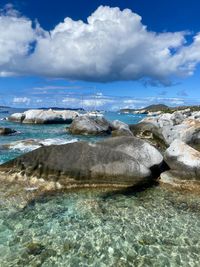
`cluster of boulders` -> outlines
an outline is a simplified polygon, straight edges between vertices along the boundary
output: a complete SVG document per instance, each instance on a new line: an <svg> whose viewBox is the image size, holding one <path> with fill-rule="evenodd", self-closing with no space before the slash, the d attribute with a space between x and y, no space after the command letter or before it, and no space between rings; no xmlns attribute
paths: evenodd
<svg viewBox="0 0 200 267"><path fill-rule="evenodd" d="M36 109L34 110L29 110L22 113L15 113L11 115L11 116L7 118L8 121L24 123L35 124L44 124L63 123L70 124L73 120L75 118L79 116L79 113L75 111L69 110L51 110L53 109L45 110L41 109Z"/></svg>
<svg viewBox="0 0 200 267"><path fill-rule="evenodd" d="M134 135L138 137L147 141L155 146L161 151L164 156L164 161L169 165L170 170L166 172L161 174L161 180L166 182L173 183L174 180L178 181L182 180L189 181L193 180L200 181L200 151L199 153L200 145L200 112L191 112L190 109L185 109L187 110L177 111L171 114L167 113L155 117L151 117L143 119L140 123L135 125L131 125L130 128Z"/></svg>
<svg viewBox="0 0 200 267"><path fill-rule="evenodd" d="M0 169L5 171L12 170L12 172L17 173L24 177L36 177L45 181L53 184L55 188L63 188L73 186L87 186L112 185L135 186L147 184L151 184L160 177L162 182L174 184L174 181L200 181L200 152L198 151L200 143L200 112L192 112L188 109L160 115L154 117L147 117L139 123L135 125L128 125L118 120L111 122L102 117L91 117L84 115L74 116L71 124L68 130L71 134L80 135L109 135L113 138L108 138L103 141L95 143L79 142L57 146L42 147L38 149L2 165ZM26 115L22 122L32 121L36 121L34 116Z"/></svg>
<svg viewBox="0 0 200 267"><path fill-rule="evenodd" d="M108 135L112 134L112 136L133 136L132 132L130 130L128 125L120 121L116 120L112 122L107 121L104 117L90 117L86 115L84 115L78 117L74 119L72 123L68 129L69 133L77 135L96 135L94 136L101 135Z"/></svg>
<svg viewBox="0 0 200 267"><path fill-rule="evenodd" d="M200 112L192 112L188 109L181 111L177 111L171 114L167 113L154 117L147 117L138 124L130 126L131 130L135 136L145 139L149 140L156 143L159 140L163 145L168 146L176 139L178 139L188 144L193 145L198 145L200 141Z"/></svg>

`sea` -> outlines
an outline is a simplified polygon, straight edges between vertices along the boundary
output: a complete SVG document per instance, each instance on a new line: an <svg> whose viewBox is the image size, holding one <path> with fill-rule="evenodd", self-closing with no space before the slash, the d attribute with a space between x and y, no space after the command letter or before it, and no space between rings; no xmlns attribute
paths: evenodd
<svg viewBox="0 0 200 267"><path fill-rule="evenodd" d="M136 267L163 267L167 266L196 267L200 266L200 195L180 191L176 191L160 186L153 186L144 190L137 191L125 190L113 191L109 189L82 189L63 192L57 192L53 194L41 196L22 207L16 203L20 201L20 193L23 188L19 189L17 184L1 183L0 190L0 267L28 266L35 267L67 267L88 267L125 267L129 266ZM0 136L0 162L3 163L24 153L37 148L37 144L38 140L44 145L63 144L80 140L95 142L99 138L74 136L67 133L66 129L67 125L26 125L0 120L0 126L15 128L19 133L9 136ZM145 115L136 115L120 114L116 112L106 112L105 117L111 121L117 119L130 124L139 122ZM9 109L8 113L0 113L0 117L3 118L14 112L20 112L24 110ZM22 141L29 139L33 139L37 141L27 144Z"/></svg>
<svg viewBox="0 0 200 267"><path fill-rule="evenodd" d="M103 138L99 137L84 137L71 135L67 133L66 129L69 125L60 124L42 125L37 125L23 124L12 122L7 121L3 120L11 114L25 111L25 109L20 109L10 108L6 109L0 110L0 127L8 127L16 130L18 132L12 135L6 136L0 136L0 164L1 164L22 154L30 151L39 147L36 143L38 141L44 145L51 145L55 144L59 145L77 141L81 140L93 142ZM145 115L141 115L121 114L118 112L105 112L104 115L109 121L118 120L122 121L128 124L133 124L137 123L145 117ZM26 144L25 140L32 140L37 141L27 144Z"/></svg>

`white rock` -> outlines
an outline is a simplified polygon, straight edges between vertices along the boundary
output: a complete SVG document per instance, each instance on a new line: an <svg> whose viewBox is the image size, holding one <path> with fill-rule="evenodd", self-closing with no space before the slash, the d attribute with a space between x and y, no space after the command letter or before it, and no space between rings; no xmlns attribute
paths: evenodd
<svg viewBox="0 0 200 267"><path fill-rule="evenodd" d="M26 111L23 113L16 113L11 115L8 119L8 120L13 121L27 123L37 124L56 123L71 123L73 119L79 115L77 112L69 110L58 110L60 111L50 109L48 110L44 110L40 109L42 110L30 110Z"/></svg>
<svg viewBox="0 0 200 267"><path fill-rule="evenodd" d="M16 113L12 114L8 119L7 117L7 120L12 121L18 122L22 122L25 117L25 114L23 113Z"/></svg>
<svg viewBox="0 0 200 267"><path fill-rule="evenodd" d="M151 117L143 119L142 122L156 126L158 130L162 135L162 137L165 143L169 145L176 139L179 139L187 143L198 143L200 140L200 121L195 119L191 119L191 117L188 117L180 112L182 111L177 111L172 114L168 114L168 113L155 117Z"/></svg>
<svg viewBox="0 0 200 267"><path fill-rule="evenodd" d="M200 179L200 152L194 149L180 140L176 139L177 140L174 140L170 146L166 151L164 155L164 159L171 169L179 173L180 173L180 178L184 176L185 177L187 177L187 179Z"/></svg>

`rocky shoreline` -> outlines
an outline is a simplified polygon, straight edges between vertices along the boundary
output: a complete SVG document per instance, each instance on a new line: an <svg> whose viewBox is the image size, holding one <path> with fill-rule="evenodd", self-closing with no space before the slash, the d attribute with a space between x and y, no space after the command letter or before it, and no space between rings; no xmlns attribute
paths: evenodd
<svg viewBox="0 0 200 267"><path fill-rule="evenodd" d="M150 186L156 182L179 189L192 191L199 190L200 186L200 154L199 150L200 138L200 112L193 112L187 109L172 113L168 113L146 118L136 125L127 125L119 121L109 122L103 118L91 118L87 116L75 116L68 130L71 134L82 135L111 135L103 141L94 143L82 142L76 142L68 144L60 145L43 146L35 150L23 155L0 166L0 179L12 183L19 183L25 188L24 184L29 184L28 189L38 192L69 189L83 187L109 187L114 188Z"/></svg>

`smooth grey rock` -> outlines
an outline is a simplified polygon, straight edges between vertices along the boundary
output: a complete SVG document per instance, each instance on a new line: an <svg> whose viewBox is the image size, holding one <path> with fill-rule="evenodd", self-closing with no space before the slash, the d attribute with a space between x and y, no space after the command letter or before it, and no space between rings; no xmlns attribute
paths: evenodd
<svg viewBox="0 0 200 267"><path fill-rule="evenodd" d="M141 163L148 168L150 168L156 165L159 166L163 161L163 157L159 151L154 147L148 143L143 140L139 139L135 137L118 137L114 138L110 138L100 142L97 143L100 144L115 150L120 151L132 157Z"/></svg>
<svg viewBox="0 0 200 267"><path fill-rule="evenodd" d="M80 116L76 118L75 118L69 128L69 132L72 134L79 135L104 135L111 134L112 129L111 125L105 118L101 117L94 117L84 116Z"/></svg>
<svg viewBox="0 0 200 267"><path fill-rule="evenodd" d="M96 185L101 184L135 186L154 183L155 179L159 177L160 173L159 169L162 162L162 156L152 147L144 142L133 137L122 137L118 138L110 138L109 140L95 144L90 144L86 142L79 142L58 146L43 147L28 153L2 165L1 164L0 171L6 171L11 170L15 173L22 172L28 177L32 177L42 178L46 181L58 183L63 187L66 187L76 185ZM157 164L158 169L155 172L155 164Z"/></svg>
<svg viewBox="0 0 200 267"><path fill-rule="evenodd" d="M114 130L118 130L122 128L125 129L129 129L129 125L125 123L118 120L114 120L113 122L112 120L112 129Z"/></svg>
<svg viewBox="0 0 200 267"><path fill-rule="evenodd" d="M112 131L112 137L125 136L133 136L133 133L129 130L131 129L121 128L120 129Z"/></svg>
<svg viewBox="0 0 200 267"><path fill-rule="evenodd" d="M133 134L130 130L129 126L125 123L122 122L118 120L114 120L112 123L112 135L113 137L122 136L133 136Z"/></svg>

